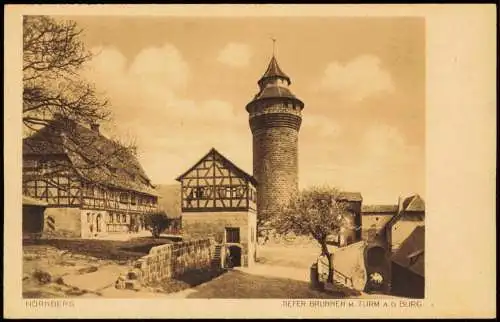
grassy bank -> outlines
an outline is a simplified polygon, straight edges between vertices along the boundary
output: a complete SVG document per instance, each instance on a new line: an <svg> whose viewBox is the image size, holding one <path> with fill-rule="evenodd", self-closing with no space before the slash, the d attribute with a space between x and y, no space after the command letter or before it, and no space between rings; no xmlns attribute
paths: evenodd
<svg viewBox="0 0 500 322"><path fill-rule="evenodd" d="M51 246L63 251L68 251L72 253L95 257L99 259L116 260L135 260L147 254L152 247L165 244L173 243L172 239L165 237L157 238L145 237L141 237L125 241L102 240L90 239L29 239L23 240L23 246L27 247L32 246Z"/></svg>

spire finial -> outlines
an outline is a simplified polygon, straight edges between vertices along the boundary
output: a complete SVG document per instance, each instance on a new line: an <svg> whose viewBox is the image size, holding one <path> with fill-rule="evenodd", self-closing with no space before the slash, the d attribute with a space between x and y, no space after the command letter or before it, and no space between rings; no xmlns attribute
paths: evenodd
<svg viewBox="0 0 500 322"><path fill-rule="evenodd" d="M273 41L273 57L275 56L276 48L276 38L272 37L271 36L271 40Z"/></svg>

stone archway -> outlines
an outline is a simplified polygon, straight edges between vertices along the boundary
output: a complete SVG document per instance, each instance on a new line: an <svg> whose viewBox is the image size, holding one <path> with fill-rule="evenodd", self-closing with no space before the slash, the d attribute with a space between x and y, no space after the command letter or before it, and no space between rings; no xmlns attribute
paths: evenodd
<svg viewBox="0 0 500 322"><path fill-rule="evenodd" d="M386 293L389 291L390 277L390 262L388 258L389 254L383 246L379 244L371 244L373 245L368 245L365 251L365 264L367 275L367 282L365 287L365 291L370 292L382 293Z"/></svg>

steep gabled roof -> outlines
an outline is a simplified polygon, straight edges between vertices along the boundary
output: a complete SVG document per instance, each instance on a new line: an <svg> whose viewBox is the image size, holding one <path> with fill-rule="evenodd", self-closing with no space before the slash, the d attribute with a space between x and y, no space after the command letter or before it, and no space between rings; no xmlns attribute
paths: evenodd
<svg viewBox="0 0 500 322"><path fill-rule="evenodd" d="M27 138L23 139L23 157L30 155L45 156L57 154L67 156L74 170L85 180L104 185L141 192L151 195L157 195L148 177L137 159L131 152L99 133L73 121L65 119L55 119L46 126Z"/></svg>
<svg viewBox="0 0 500 322"><path fill-rule="evenodd" d="M405 208L404 206L405 211L410 211L421 212L425 211L425 203L423 199L417 194L418 195L415 195L411 198L406 206Z"/></svg>
<svg viewBox="0 0 500 322"><path fill-rule="evenodd" d="M402 208L403 209L387 222L386 227L390 229L405 213L420 212L424 212L425 210L425 204L422 198L417 194L406 198L402 203Z"/></svg>
<svg viewBox="0 0 500 322"><path fill-rule="evenodd" d="M397 264L421 276L425 276L425 259L424 255L425 245L425 228L422 226L420 226L415 228L405 241L401 244L400 248L392 255L391 260Z"/></svg>
<svg viewBox="0 0 500 322"><path fill-rule="evenodd" d="M202 158L186 171L180 175L175 179L180 182L183 178L185 176L194 169L201 163L210 156L217 156L221 159L225 166L234 170L238 174L242 177L251 182L252 184L257 185L257 182L255 178L237 166L231 161L215 149L215 148L211 148L209 152L202 157Z"/></svg>

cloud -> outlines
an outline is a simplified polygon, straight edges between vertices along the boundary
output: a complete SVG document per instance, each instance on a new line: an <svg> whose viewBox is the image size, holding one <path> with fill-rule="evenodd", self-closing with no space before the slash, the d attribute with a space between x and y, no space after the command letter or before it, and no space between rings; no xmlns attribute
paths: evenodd
<svg viewBox="0 0 500 322"><path fill-rule="evenodd" d="M395 88L393 80L389 71L383 69L380 65L380 59L372 55L362 55L344 64L337 62L332 62L327 65L320 83L320 89L335 92L339 94L346 99L353 101L360 101L375 94L384 92L389 93L393 92Z"/></svg>
<svg viewBox="0 0 500 322"><path fill-rule="evenodd" d="M404 157L409 151L409 147L406 146L404 138L398 129L384 124L378 124L368 128L363 137L363 143L364 151L370 158L370 163L375 160L379 161L388 162L389 160Z"/></svg>
<svg viewBox="0 0 500 322"><path fill-rule="evenodd" d="M159 47L145 48L134 57L127 57L115 47L93 48L98 54L88 67L87 74L100 91L105 91L109 97L115 122L101 127L109 133L124 138L134 137L138 146L139 160L154 183L168 183L188 168L213 146L247 172L252 173L252 138L248 124L248 116L245 110L224 99L224 91L215 92L208 98L198 99L189 91L191 82L196 77L181 52L169 43ZM335 117L315 113L311 110L304 115L299 142L299 176L301 187L323 183L362 193L366 203L393 203L401 193L412 192L422 193L425 186L422 148L410 146L399 129L385 124L374 124L363 129L340 127ZM368 95L368 91L358 89L357 98ZM357 65L352 62L341 67L345 70ZM351 89L347 93L354 96L355 90ZM412 191L416 187L421 191Z"/></svg>
<svg viewBox="0 0 500 322"><path fill-rule="evenodd" d="M308 114L303 119L301 132L311 132L311 134L318 137L318 139L325 138L333 139L338 136L341 130L340 125L334 121L330 118L322 115ZM305 135L309 136L308 133Z"/></svg>
<svg viewBox="0 0 500 322"><path fill-rule="evenodd" d="M217 61L232 67L240 68L248 66L248 65L253 54L250 47L246 44L240 43L229 43L219 52L218 56Z"/></svg>
<svg viewBox="0 0 500 322"><path fill-rule="evenodd" d="M189 76L189 68L188 64L183 58L181 54L177 48L170 44L166 44L160 48L147 48L141 51L135 58L129 69L130 75L141 81L154 82L172 88L178 88L183 87L187 84Z"/></svg>
<svg viewBox="0 0 500 322"><path fill-rule="evenodd" d="M178 49L169 43L159 47L151 47L143 49L134 57L128 60L118 49L111 47L95 48L91 51L99 53L92 61L86 71L87 77L94 82L99 91L105 91L110 100L114 123L103 126L108 135L114 135L127 138L134 137L138 146L139 158L148 175L157 183L172 182L176 176L188 168L212 147L219 149L241 167L247 170L251 168L251 135L243 135L236 128L248 127L247 121L248 117L241 109L235 109L232 104L216 96L203 100L199 100L189 95L189 84L192 74L188 63Z"/></svg>
<svg viewBox="0 0 500 322"><path fill-rule="evenodd" d="M331 137L318 142L313 146L301 146L301 164L309 164L306 174L301 175L301 186L319 185L324 184L332 185L344 190L362 192L365 204L376 203L396 203L398 196L416 193L425 194L424 152L422 148L410 145L398 128L381 123L377 123L366 128L359 138L349 140L350 132L341 132L337 138Z"/></svg>

